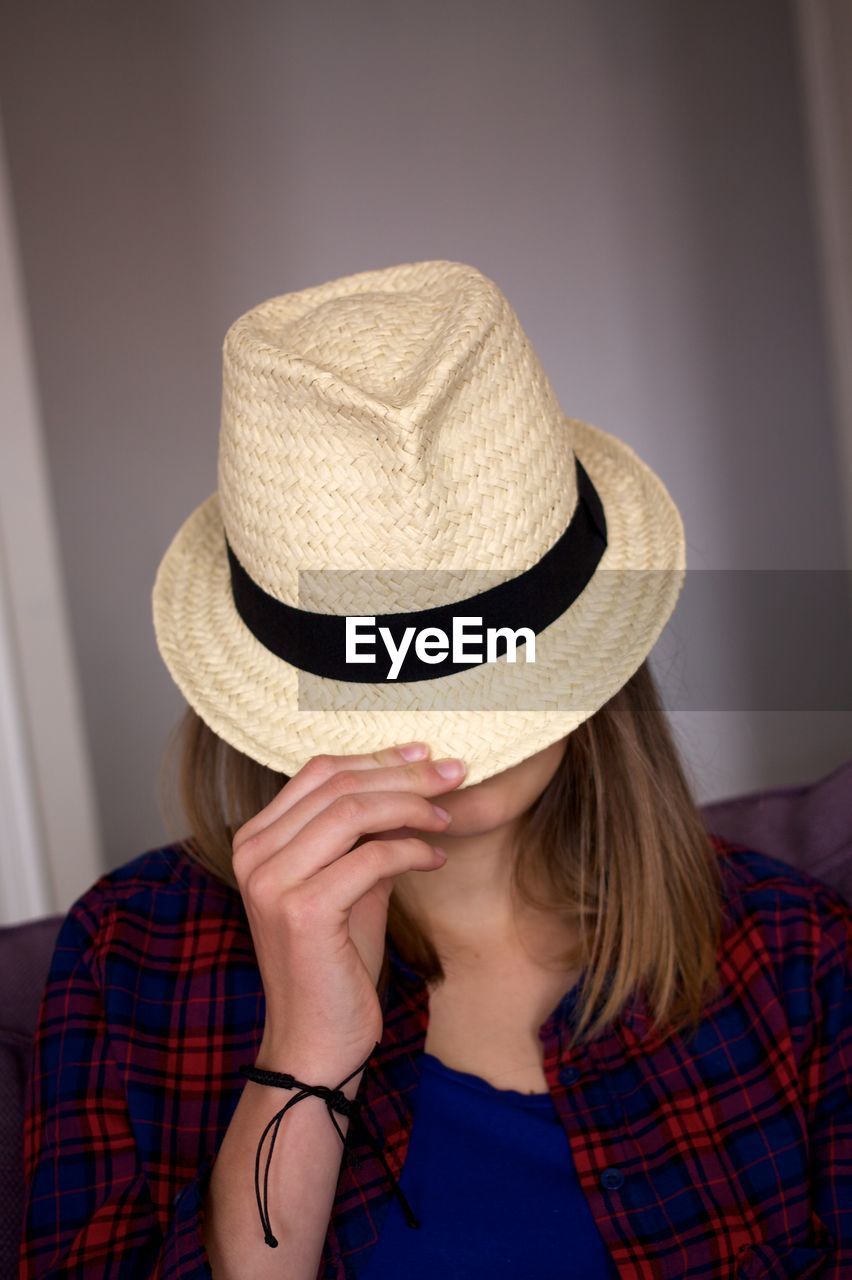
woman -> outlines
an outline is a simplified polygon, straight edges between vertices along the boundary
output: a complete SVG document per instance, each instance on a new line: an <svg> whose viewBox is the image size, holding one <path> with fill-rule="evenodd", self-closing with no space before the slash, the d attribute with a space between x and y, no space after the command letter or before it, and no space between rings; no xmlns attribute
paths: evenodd
<svg viewBox="0 0 852 1280"><path fill-rule="evenodd" d="M163 557L152 601L159 650L189 705L165 776L179 787L185 836L102 877L71 908L57 941L36 1035L25 1128L27 1192L20 1277L399 1277L801 1276L846 1274L852 1260L852 993L849 908L837 891L771 857L706 834L645 660L678 598L685 563L682 524L665 487L624 443L562 413L511 307L494 284L464 263L426 262L367 272L260 303L227 333L218 491L186 523ZM478 656L455 641L470 621L483 625Z"/></svg>

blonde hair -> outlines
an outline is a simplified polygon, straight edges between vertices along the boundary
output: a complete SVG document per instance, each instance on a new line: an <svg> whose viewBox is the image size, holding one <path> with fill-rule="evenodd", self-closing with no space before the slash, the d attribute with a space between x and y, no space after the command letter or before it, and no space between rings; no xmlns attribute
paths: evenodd
<svg viewBox="0 0 852 1280"><path fill-rule="evenodd" d="M619 1015L642 986L655 1029L680 1030L697 1027L705 1002L719 992L717 956L724 921L720 855L703 823L647 661L643 663L617 694L567 736L565 755L544 791L520 818L512 891L531 906L558 913L579 924L580 943L559 962L586 968L577 1001L572 1046L594 1038ZM189 830L173 842L214 876L239 892L232 866L232 840L237 830L272 800L289 778L247 757L213 733L189 705L165 746L157 798L166 828ZM444 973L435 945L391 893L386 931L402 957L431 983L443 981ZM377 988L384 992L390 976L387 947Z"/></svg>

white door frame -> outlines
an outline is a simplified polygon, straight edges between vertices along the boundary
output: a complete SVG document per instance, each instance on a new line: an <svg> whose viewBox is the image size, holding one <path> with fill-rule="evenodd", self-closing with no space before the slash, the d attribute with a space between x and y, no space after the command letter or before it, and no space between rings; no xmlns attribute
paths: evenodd
<svg viewBox="0 0 852 1280"><path fill-rule="evenodd" d="M0 926L66 910L104 870L87 739L67 609L41 421L24 286L21 274L2 123L0 116Z"/></svg>
<svg viewBox="0 0 852 1280"><path fill-rule="evenodd" d="M846 527L847 567L852 568L852 76L852 5L849 0L797 0L793 9L797 29L810 167L816 215L816 246L819 258L838 446L838 462L842 472Z"/></svg>

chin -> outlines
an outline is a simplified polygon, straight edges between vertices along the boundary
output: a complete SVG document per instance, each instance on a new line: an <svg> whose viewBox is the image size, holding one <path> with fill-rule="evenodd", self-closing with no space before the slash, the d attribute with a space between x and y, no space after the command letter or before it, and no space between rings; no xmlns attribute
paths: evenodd
<svg viewBox="0 0 852 1280"><path fill-rule="evenodd" d="M451 813L453 821L447 829L447 835L469 835L480 834L516 819L535 801L552 779L564 755L567 740L563 738L523 761L470 787L444 793L434 799Z"/></svg>
<svg viewBox="0 0 852 1280"><path fill-rule="evenodd" d="M500 785L499 778L503 775L498 775L466 788L443 793L435 800L453 814L453 820L486 820L490 817L496 818L508 808L507 803L506 789Z"/></svg>
<svg viewBox="0 0 852 1280"><path fill-rule="evenodd" d="M524 811L534 797L529 798L507 784L507 771L465 789L445 793L435 797L435 802L446 808L453 818L446 831L447 836L482 834L515 819Z"/></svg>

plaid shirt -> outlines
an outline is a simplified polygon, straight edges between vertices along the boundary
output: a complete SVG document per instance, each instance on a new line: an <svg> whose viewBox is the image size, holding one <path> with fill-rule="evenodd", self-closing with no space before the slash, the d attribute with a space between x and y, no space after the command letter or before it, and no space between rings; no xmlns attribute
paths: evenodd
<svg viewBox="0 0 852 1280"><path fill-rule="evenodd" d="M852 910L837 890L771 856L713 837L725 874L725 939L719 955L723 984L693 1039L647 1035L649 1009L639 996L608 1033L571 1054L565 1035L572 993L566 994L540 1029L546 1077L587 1202L622 1278L852 1278ZM264 1020L264 995L242 897L173 847L148 851L99 879L73 904L60 929L42 1002L29 1075L24 1133L26 1190L18 1277L211 1279L200 1228L201 1202L212 1164L245 1084L238 1066L256 1061ZM429 1009L425 982L389 947L392 962L382 1041L363 1075L359 1091L380 1130L386 1161L398 1179L405 1157ZM358 1273L378 1235L394 1189L378 1158L350 1126L318 1279L343 1280Z"/></svg>

